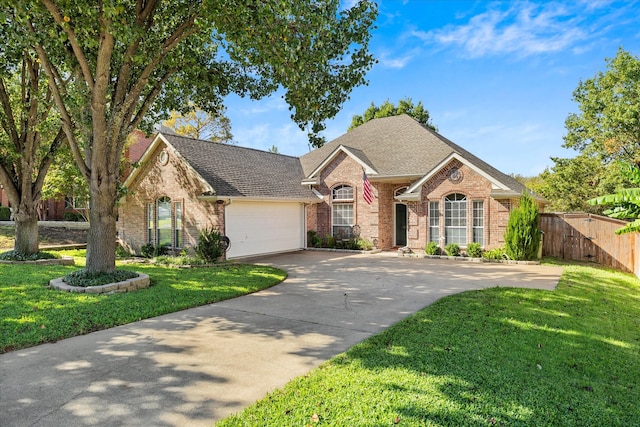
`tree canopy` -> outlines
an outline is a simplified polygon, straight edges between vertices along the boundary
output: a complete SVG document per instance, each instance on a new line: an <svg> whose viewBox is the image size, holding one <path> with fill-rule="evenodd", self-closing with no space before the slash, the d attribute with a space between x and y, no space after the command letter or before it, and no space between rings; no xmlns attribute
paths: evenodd
<svg viewBox="0 0 640 427"><path fill-rule="evenodd" d="M581 82L573 94L573 100L578 103L579 113L570 114L565 123L567 130L564 146L598 157L605 162L619 160L640 165L640 59L620 47L615 57L606 59L607 71L597 73L595 77Z"/></svg>
<svg viewBox="0 0 640 427"><path fill-rule="evenodd" d="M417 120L421 124L430 128L435 131L438 129L431 122L429 111L425 109L420 100L415 106L411 98L405 98L398 101L397 106L390 102L388 99L378 107L373 102L362 115L354 115L348 130L351 130L373 119L407 114Z"/></svg>
<svg viewBox="0 0 640 427"><path fill-rule="evenodd" d="M47 79L35 54L29 50L23 39L16 32L16 26L3 24L0 33L4 43L0 50L0 182L3 186L13 210L13 216L15 220L15 241L14 250L21 254L32 254L38 252L39 248L37 207L41 199L45 177L55 158L57 152L66 140L53 104L52 94L48 87Z"/></svg>
<svg viewBox="0 0 640 427"><path fill-rule="evenodd" d="M364 0L347 9L340 9L340 0L279 2L265 2L256 0L115 0L108 2L85 2L74 0L9 0L3 4L0 15L15 26L37 58L48 78L49 86L61 119L63 129L75 161L89 185L91 226L88 236L87 271L106 272L115 269L115 228L117 189L120 161L127 135L137 128L147 129L172 110L184 111L190 101L207 111L217 111L226 95L232 92L258 99L282 87L294 121L308 131L313 144L321 145L323 141L316 134L324 128L323 122L337 113L353 88L365 82L365 74L375 62L368 49L370 32L377 15L376 3ZM82 97L68 97L72 85Z"/></svg>
<svg viewBox="0 0 640 427"><path fill-rule="evenodd" d="M177 134L197 139L206 140L213 142L226 143L233 143L233 136L231 132L231 123L229 118L224 115L224 111L218 112L213 114L205 111L192 104L192 110L183 114L175 110L170 112L170 117L163 122L163 125L175 131Z"/></svg>

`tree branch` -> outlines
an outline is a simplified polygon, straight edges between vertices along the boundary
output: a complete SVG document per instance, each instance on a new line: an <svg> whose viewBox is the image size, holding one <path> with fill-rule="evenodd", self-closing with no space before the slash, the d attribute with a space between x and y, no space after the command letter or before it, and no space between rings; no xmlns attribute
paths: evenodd
<svg viewBox="0 0 640 427"><path fill-rule="evenodd" d="M91 170L87 165L81 153L76 139L74 135L74 125L70 115L66 107L58 86L56 76L60 76L57 70L50 62L46 53L41 45L35 45L34 47L44 71L48 75L49 86L53 95L54 100L61 118L63 128L70 148L74 158L83 176L89 181ZM35 31L31 25L28 30Z"/></svg>
<svg viewBox="0 0 640 427"><path fill-rule="evenodd" d="M38 192L33 191L33 199L37 201L40 196L41 190L44 184L44 181L50 167L55 159L55 155L66 139L66 135L62 126L61 126L56 136L52 142L47 153L43 158L40 163L38 174L32 188Z"/></svg>
<svg viewBox="0 0 640 427"><path fill-rule="evenodd" d="M10 98L7 90L5 86L4 79L0 78L0 103L5 114L5 116L2 121L2 125L14 146L17 152L20 152L19 141L19 135L16 127L14 115L12 107L10 102Z"/></svg>
<svg viewBox="0 0 640 427"><path fill-rule="evenodd" d="M64 19L57 7L51 0L40 0L51 15L56 23L60 26L67 36L72 49L80 67L84 78L91 91L93 91L94 85L94 79L92 75L88 60L85 56L83 51L77 40L75 33L69 24Z"/></svg>

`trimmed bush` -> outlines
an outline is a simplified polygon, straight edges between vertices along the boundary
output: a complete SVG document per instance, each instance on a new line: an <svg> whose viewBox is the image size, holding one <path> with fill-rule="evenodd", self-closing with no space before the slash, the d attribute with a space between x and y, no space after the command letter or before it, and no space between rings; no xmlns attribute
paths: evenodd
<svg viewBox="0 0 640 427"><path fill-rule="evenodd" d="M529 260L536 259L541 237L541 231L539 225L539 212L538 207L534 199L529 194L525 192L520 201L520 205L510 213L504 237L506 254L512 259L517 260Z"/></svg>
<svg viewBox="0 0 640 427"><path fill-rule="evenodd" d="M483 252L480 244L476 242L472 242L467 245L466 252L469 257L473 257L478 258L482 256L482 252Z"/></svg>
<svg viewBox="0 0 640 427"><path fill-rule="evenodd" d="M370 240L358 238L356 240L358 248L359 249L368 251L373 249L373 244Z"/></svg>
<svg viewBox="0 0 640 427"><path fill-rule="evenodd" d="M198 244L195 249L196 254L207 262L215 262L225 253L225 243L223 239L223 236L217 228L207 228L199 232Z"/></svg>
<svg viewBox="0 0 640 427"><path fill-rule="evenodd" d="M9 207L4 206L0 206L0 221L9 221L11 216L11 212Z"/></svg>
<svg viewBox="0 0 640 427"><path fill-rule="evenodd" d="M441 250L439 246L436 242L429 242L425 247L425 253L429 255L439 255L441 254Z"/></svg>
<svg viewBox="0 0 640 427"><path fill-rule="evenodd" d="M141 247L141 255L146 258L151 258L159 256L168 255L169 250L166 246L162 246L156 247L151 243L147 243Z"/></svg>
<svg viewBox="0 0 640 427"><path fill-rule="evenodd" d="M450 243L445 246L445 252L446 252L448 256L459 256L460 254L460 247L458 244L454 243Z"/></svg>

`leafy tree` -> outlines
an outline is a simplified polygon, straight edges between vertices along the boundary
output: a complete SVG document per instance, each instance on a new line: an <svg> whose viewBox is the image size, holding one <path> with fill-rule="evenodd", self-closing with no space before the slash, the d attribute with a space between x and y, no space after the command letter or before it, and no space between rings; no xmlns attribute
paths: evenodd
<svg viewBox="0 0 640 427"><path fill-rule="evenodd" d="M539 247L541 235L541 231L539 225L539 212L537 204L531 195L526 192L521 197L519 206L512 211L509 217L504 237L505 241L505 249L507 254L511 259L520 260L529 260L534 259L537 255Z"/></svg>
<svg viewBox="0 0 640 427"><path fill-rule="evenodd" d="M278 147L276 145L272 145L268 150L269 152L277 154L279 153Z"/></svg>
<svg viewBox="0 0 640 427"><path fill-rule="evenodd" d="M15 26L7 26L0 29L0 35L6 43L14 43L12 49L5 46L0 49L0 125L2 129L0 133L0 182L3 186L13 210L15 225L15 238L14 251L23 254L31 254L39 252L38 215L38 207L46 174L53 162L56 153L65 141L65 136L54 110L51 93L47 88L46 78L38 61L15 37Z"/></svg>
<svg viewBox="0 0 640 427"><path fill-rule="evenodd" d="M570 114L565 123L568 132L564 139L564 147L573 148L589 155L593 155L604 161L619 160L640 166L640 59L620 48L615 57L607 60L607 71L598 73L594 78L581 82L573 94L573 100L577 102L580 112L576 114Z"/></svg>
<svg viewBox="0 0 640 427"><path fill-rule="evenodd" d="M189 112L181 113L178 111L171 111L169 118L163 122L163 125L174 130L177 134L197 139L206 140L222 143L231 143L233 139L231 132L231 124L230 119L223 114L223 112L212 114L203 110L189 102L190 108Z"/></svg>
<svg viewBox="0 0 640 427"><path fill-rule="evenodd" d="M602 212L611 218L634 220L629 223L620 229L616 230L616 234L621 234L633 232L640 232L640 187L640 167L625 163L620 163L620 169L625 178L634 184L636 188L623 188L616 191L616 193L598 197L589 200L588 203L592 205L613 205L613 207Z"/></svg>
<svg viewBox="0 0 640 427"><path fill-rule="evenodd" d="M541 182L532 189L546 198L551 203L545 208L549 211L566 212L584 211L598 214L602 213L603 208L588 204L587 200L600 195L609 193L626 183L621 177L617 163L606 164L596 156L584 153L572 158L552 158L555 164L552 168L548 168L540 174Z"/></svg>
<svg viewBox="0 0 640 427"><path fill-rule="evenodd" d="M363 115L357 115L353 116L352 121L348 129L351 130L373 119L406 114L412 117L425 126L426 126L437 132L437 129L431 122L429 111L424 108L420 100L416 106L410 98L405 98L398 101L397 107L388 100L378 107L372 102Z"/></svg>
<svg viewBox="0 0 640 427"><path fill-rule="evenodd" d="M86 269L91 272L108 272L115 269L116 223L119 165L127 135L137 128L147 129L168 111L177 110L190 100L206 111L218 111L224 96L232 92L258 99L282 87L294 121L303 129L308 129L312 144L324 143L316 134L324 129L323 121L337 113L353 87L365 83L364 76L374 61L368 50L370 32L377 15L376 3L362 0L349 9L340 10L340 0L301 0L293 2L264 2L256 0L115 0L108 2L85 2L73 0L8 0L0 11L27 39L49 79L49 86L62 120L63 128L76 163L89 185L91 226L89 231ZM82 90L83 99L70 98L68 88L72 83ZM86 138L77 137L75 128L86 133Z"/></svg>

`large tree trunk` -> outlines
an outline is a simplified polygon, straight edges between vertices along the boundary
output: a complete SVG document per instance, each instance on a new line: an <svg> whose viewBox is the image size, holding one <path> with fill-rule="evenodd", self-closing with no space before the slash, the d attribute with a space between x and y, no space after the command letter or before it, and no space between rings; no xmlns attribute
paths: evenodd
<svg viewBox="0 0 640 427"><path fill-rule="evenodd" d="M15 238L14 251L24 254L38 253L39 248L38 218L35 203L24 203L14 208L15 232Z"/></svg>
<svg viewBox="0 0 640 427"><path fill-rule="evenodd" d="M115 270L116 244L116 207L115 203L117 194L117 188L116 181L98 183L100 180L92 178L90 185L90 192L91 196L89 217L90 221L90 226L87 238L87 246L86 269L91 272L111 272Z"/></svg>

